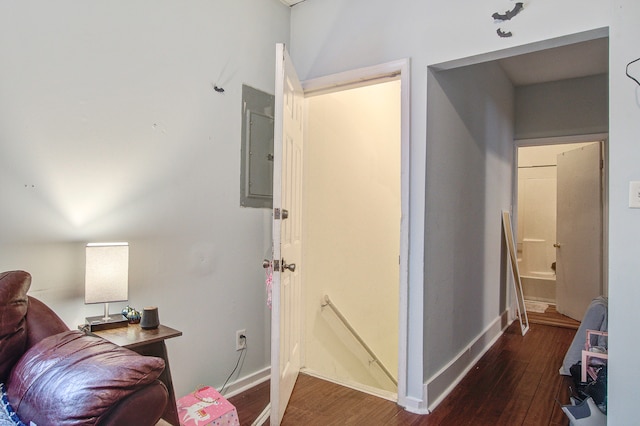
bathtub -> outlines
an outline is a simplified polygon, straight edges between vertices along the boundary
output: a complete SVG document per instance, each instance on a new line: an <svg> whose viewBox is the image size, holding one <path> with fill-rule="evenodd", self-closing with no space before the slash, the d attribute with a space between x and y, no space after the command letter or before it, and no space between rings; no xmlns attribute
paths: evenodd
<svg viewBox="0 0 640 426"><path fill-rule="evenodd" d="M521 277L522 288L525 300L528 300L546 302L555 304L556 300L556 277L554 272L533 272Z"/></svg>

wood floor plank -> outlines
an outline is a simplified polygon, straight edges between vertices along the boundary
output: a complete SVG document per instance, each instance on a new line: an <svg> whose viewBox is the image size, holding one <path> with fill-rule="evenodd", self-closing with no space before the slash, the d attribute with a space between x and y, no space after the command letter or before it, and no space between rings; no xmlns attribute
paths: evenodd
<svg viewBox="0 0 640 426"><path fill-rule="evenodd" d="M539 368L541 381L545 386L538 386L531 402L531 406L524 423L526 425L547 424L551 423L552 416L560 398L568 397L568 391L562 376L560 376L558 371L562 361L574 334L571 330L565 328L553 327L546 342L545 350L541 351L536 362Z"/></svg>
<svg viewBox="0 0 640 426"><path fill-rule="evenodd" d="M262 412L269 402L269 392L270 382L266 381L244 392L229 399L229 401L236 407L241 426L250 426L253 422Z"/></svg>
<svg viewBox="0 0 640 426"><path fill-rule="evenodd" d="M558 371L565 353L573 338L575 330L536 324L522 337L518 322L512 324L447 397L429 415L417 415L406 411L393 402L379 398L303 374L299 376L281 426L348 425L414 426L503 425L541 425L566 426L569 422L560 409L560 403L568 403L568 381ZM229 400L237 409L242 426L250 426L268 402L269 382Z"/></svg>
<svg viewBox="0 0 640 426"><path fill-rule="evenodd" d="M580 324L580 322L561 314L556 311L556 306L551 303L544 313L528 312L528 319L531 324L537 324L548 325L567 328L577 330Z"/></svg>
<svg viewBox="0 0 640 426"><path fill-rule="evenodd" d="M516 425L524 422L527 413L531 404L531 400L540 382L540 377L537 373L525 370L512 394L509 396L508 400L495 424L512 424Z"/></svg>

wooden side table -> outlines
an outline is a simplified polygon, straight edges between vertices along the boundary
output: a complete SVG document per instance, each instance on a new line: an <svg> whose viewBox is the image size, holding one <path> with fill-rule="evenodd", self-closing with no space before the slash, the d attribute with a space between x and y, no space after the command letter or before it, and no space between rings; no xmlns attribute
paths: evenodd
<svg viewBox="0 0 640 426"><path fill-rule="evenodd" d="M179 426L178 412L176 402L176 398L171 376L165 339L181 336L183 332L161 325L155 329L142 329L139 324L130 324L126 327L122 327L105 330L89 332L92 334L98 336L119 346L130 349L142 355L161 357L165 362L165 369L158 379L165 384L168 391L169 397L168 403L162 418L166 421L175 426Z"/></svg>

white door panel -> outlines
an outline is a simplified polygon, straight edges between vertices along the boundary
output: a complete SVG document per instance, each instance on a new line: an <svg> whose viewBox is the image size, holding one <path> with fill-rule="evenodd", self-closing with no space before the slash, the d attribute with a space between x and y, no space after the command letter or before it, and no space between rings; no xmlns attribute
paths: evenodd
<svg viewBox="0 0 640 426"><path fill-rule="evenodd" d="M303 91L288 54L282 44L276 46L276 75L274 137L273 233L274 265L280 264L280 268L274 267L272 298L271 381L271 404L270 421L271 425L279 425L285 411L300 369L301 359L301 271L302 183L302 151ZM285 269L285 265L296 265Z"/></svg>
<svg viewBox="0 0 640 426"><path fill-rule="evenodd" d="M602 188L602 154L601 143L597 142L581 148L559 154L557 164L557 227L556 250L556 300L558 312L575 319L581 321L590 302L603 293L603 221Z"/></svg>

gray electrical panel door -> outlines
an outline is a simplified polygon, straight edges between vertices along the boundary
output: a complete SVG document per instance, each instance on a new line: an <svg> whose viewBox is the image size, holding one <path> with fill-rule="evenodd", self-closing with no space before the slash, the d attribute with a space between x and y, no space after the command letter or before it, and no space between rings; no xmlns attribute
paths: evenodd
<svg viewBox="0 0 640 426"><path fill-rule="evenodd" d="M272 208L273 178L274 110L274 96L243 84L242 97L242 139L241 190L240 205L246 207L255 207Z"/></svg>

